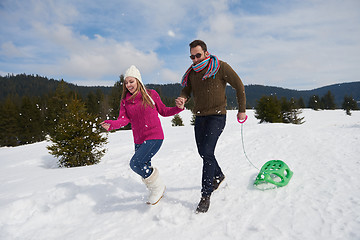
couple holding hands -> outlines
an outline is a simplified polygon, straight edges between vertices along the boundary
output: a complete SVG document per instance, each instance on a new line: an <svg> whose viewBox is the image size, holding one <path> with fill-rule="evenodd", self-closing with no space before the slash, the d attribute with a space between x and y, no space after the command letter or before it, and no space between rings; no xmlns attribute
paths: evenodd
<svg viewBox="0 0 360 240"><path fill-rule="evenodd" d="M197 213L203 213L208 211L210 204L210 197L212 192L217 189L225 177L216 159L214 154L217 141L225 126L226 120L226 99L225 90L228 82L236 91L238 106L237 119L245 120L246 99L244 86L241 80L234 70L227 64L208 52L206 44L200 40L195 40L190 43L190 57L193 63L185 73L181 83L183 87L179 97L175 100L176 107L166 107L155 90L146 89L142 81L140 72L135 66L131 66L125 73L118 120L106 120L100 124L108 131L120 128L131 122L135 146L135 152L130 161L130 166L133 171L141 176L150 193L147 204L155 205L164 196L165 186L159 175L159 170L151 165L151 160L161 147L164 135L158 114L165 117L175 115L182 111L187 100L192 96L194 101L195 127L195 138L198 151L203 161L201 198L196 210Z"/></svg>

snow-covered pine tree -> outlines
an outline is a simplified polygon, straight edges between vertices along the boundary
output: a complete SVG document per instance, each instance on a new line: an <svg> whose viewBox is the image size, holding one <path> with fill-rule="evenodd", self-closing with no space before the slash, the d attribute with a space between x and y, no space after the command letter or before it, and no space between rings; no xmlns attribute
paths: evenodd
<svg viewBox="0 0 360 240"><path fill-rule="evenodd" d="M69 102L64 115L59 121L54 130L54 134L50 135L50 139L53 143L53 145L47 147L51 154L58 158L59 158L59 167L74 167L90 165L98 163L106 151L103 147L107 142L107 133L103 133L99 125L100 121L94 116L86 112L85 104L76 98Z"/></svg>

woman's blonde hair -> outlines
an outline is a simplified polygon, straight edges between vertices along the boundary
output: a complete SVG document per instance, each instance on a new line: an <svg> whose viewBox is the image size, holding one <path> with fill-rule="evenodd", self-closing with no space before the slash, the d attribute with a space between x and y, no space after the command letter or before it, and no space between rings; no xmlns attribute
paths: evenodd
<svg viewBox="0 0 360 240"><path fill-rule="evenodd" d="M144 91L147 91L137 78L135 78L137 82L137 88L135 92L132 95L129 100L130 100L136 97L139 92L141 92L142 98L142 104L145 108L147 104L149 106L153 108L154 108L154 106L151 99L150 100L149 91L148 94ZM123 86L123 90L121 98L121 100L126 98L127 93L130 93L128 89L127 89L125 85L126 85L124 81Z"/></svg>

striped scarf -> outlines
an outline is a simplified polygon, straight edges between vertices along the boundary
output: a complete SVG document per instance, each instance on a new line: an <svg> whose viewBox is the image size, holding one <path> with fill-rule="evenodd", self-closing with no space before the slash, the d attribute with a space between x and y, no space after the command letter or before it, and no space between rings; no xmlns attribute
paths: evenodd
<svg viewBox="0 0 360 240"><path fill-rule="evenodd" d="M195 65L191 65L187 71L185 73L182 78L181 84L182 86L186 86L187 84L189 73L193 70L197 72L199 72L204 69L208 64L209 66L207 70L202 79L203 80L204 80L211 77L215 78L215 75L218 71L220 67L219 61L217 57L213 55L211 55L205 59L201 62Z"/></svg>

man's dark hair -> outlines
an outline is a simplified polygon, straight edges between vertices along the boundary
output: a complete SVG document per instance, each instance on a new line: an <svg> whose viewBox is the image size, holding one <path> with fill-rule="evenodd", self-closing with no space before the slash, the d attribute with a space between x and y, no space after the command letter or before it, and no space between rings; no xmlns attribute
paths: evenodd
<svg viewBox="0 0 360 240"><path fill-rule="evenodd" d="M193 48L194 48L198 46L201 46L202 50L206 52L207 51L207 47L204 41L200 40L196 40L192 41L189 45L191 50Z"/></svg>

